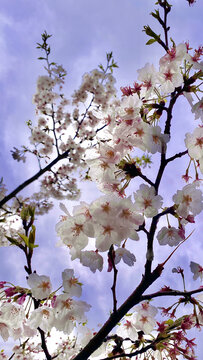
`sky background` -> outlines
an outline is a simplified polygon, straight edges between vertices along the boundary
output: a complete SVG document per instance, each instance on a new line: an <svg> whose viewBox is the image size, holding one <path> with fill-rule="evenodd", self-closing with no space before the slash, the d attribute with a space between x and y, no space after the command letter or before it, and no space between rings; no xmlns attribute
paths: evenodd
<svg viewBox="0 0 203 360"><path fill-rule="evenodd" d="M29 131L24 123L28 120L35 121L35 109L32 103L32 97L36 89L36 81L39 75L45 74L42 62L36 59L42 54L36 48L36 43L41 41L41 34L44 30L53 35L50 41L52 52L52 60L64 66L68 73L64 92L68 96L80 85L82 75L96 67L100 63L105 63L106 52L113 51L114 58L120 67L114 73L117 80L116 86L120 97L119 86L132 85L137 78L137 69L141 68L148 62L158 66L159 58L165 54L158 45L144 46L148 39L142 30L144 25L148 24L160 34L160 28L149 14L154 8L154 0L47 0L0 0L0 48L1 52L0 69L1 108L0 115L1 134L0 147L0 173L10 191L38 170L36 161L32 158L26 164L14 162L10 154L11 149L28 143ZM94 327L106 319L112 306L111 291L112 273L107 273L105 267L102 273L93 274L76 261L71 265L68 253L65 249L55 247L56 239L55 226L61 213L57 201L55 207L49 214L37 219L37 240L40 245L33 259L33 268L41 275L50 275L54 288L61 284L61 271L72 266L83 284L83 299L96 306L90 313L90 326ZM170 0L174 6L169 16L170 34L177 44L188 40L193 48L198 47L201 42L203 4L200 0L190 8L186 0ZM176 266L184 266L188 271L190 260L200 263L203 256L202 234L203 229L199 218L194 226L188 226L187 234L195 227L195 232L191 239L179 249L167 265L165 273L149 291L154 291L166 284L177 288L182 286L177 275L171 274L171 269ZM180 98L174 112L172 131L172 139L168 150L169 156L184 149L184 134L197 126L190 111L190 106L184 98ZM144 251L145 242L140 241L133 244L137 261L133 268L126 268L118 264L119 273L118 282L118 295L120 304L131 292L142 275L145 258ZM27 286L25 276L23 255L15 248L0 248L0 279L10 281L18 285ZM171 196L185 185L181 178L188 163L188 157L185 162L179 159L169 165L159 192L165 195L166 205L171 205ZM89 203L100 195L95 184L82 183L81 187L83 191L81 199ZM156 243L155 264L164 260L171 249L167 246L159 248ZM199 287L199 280L193 284L191 272L186 271L188 289ZM158 155L149 173L152 179L156 176ZM139 181L131 185L130 190L136 191ZM70 210L75 202L64 202ZM199 341L198 354L203 353L203 348ZM30 189L36 188L36 183Z"/></svg>

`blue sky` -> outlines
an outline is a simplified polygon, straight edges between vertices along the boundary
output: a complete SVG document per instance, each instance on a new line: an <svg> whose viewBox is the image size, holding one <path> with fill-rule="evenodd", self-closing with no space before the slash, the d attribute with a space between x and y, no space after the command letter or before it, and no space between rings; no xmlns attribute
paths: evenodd
<svg viewBox="0 0 203 360"><path fill-rule="evenodd" d="M144 25L149 25L157 29L156 21L148 14L154 9L152 0L40 0L0 0L0 48L1 52L0 71L1 106L0 118L1 130L0 165L0 176L3 176L9 190L13 189L37 170L37 165L35 160L25 164L14 163L9 151L13 148L28 143L29 132L24 123L30 118L34 123L35 113L32 98L36 88L36 81L39 74L44 74L43 63L36 58L41 55L36 48L36 42L40 42L40 34L45 30L54 36L50 40L52 51L52 60L64 66L68 72L65 90L69 96L80 83L83 73L91 70L104 61L106 52L113 51L114 57L119 66L115 71L118 92L121 86L132 85L137 77L137 70L148 62L157 64L164 51L156 45L144 46L148 39L142 30ZM66 251L54 247L56 237L54 227L61 213L56 203L55 210L48 215L38 219L38 241L40 247L34 259L34 268L41 274L50 274L53 283L57 286L61 280L61 271L65 268L70 266L69 257ZM188 39L193 47L199 47L201 40L203 3L199 0L190 8L186 0L170 0L174 6L169 17L169 24L171 28L171 35L177 44ZM82 274L80 278L84 285L84 297L87 301L92 302L92 292L99 294L95 301L98 310L90 314L97 322L107 316L111 306L110 289L112 278L111 274L104 272L95 276L76 262L72 266ZM198 221L192 241L178 252L168 266L164 279L157 286L171 283L171 267L180 265L188 267L190 259L200 263L203 253L203 246L201 242L202 231ZM192 130L196 125L186 100L180 98L179 105L175 111L172 131L177 139L170 144L169 152L171 156L176 151L182 151L184 144L184 132ZM0 279L5 280L12 280L20 285L26 285L23 256L15 249L1 249L2 268ZM178 160L167 171L161 190L166 195L169 205L171 197L176 190L184 185L181 179L185 169L185 164ZM137 256L136 268L128 269L127 276L123 271L124 267L120 266L120 301L133 289L132 280L135 271L141 276L144 259ZM94 185L85 183L80 186L86 191L82 198L90 203L99 193ZM164 251L168 252L168 248L160 250L157 245L157 262L164 259ZM143 253L143 245L140 241L136 246L135 254ZM200 286L191 281L192 275L188 273L188 288ZM173 279L177 280L177 286L181 286L178 280L173 275ZM74 204L69 202L66 206L70 207ZM156 165L151 171L155 172Z"/></svg>

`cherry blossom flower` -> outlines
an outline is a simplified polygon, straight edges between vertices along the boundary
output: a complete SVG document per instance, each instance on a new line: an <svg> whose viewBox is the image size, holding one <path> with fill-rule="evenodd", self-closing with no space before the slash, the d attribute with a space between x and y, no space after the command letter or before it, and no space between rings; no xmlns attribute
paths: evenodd
<svg viewBox="0 0 203 360"><path fill-rule="evenodd" d="M161 153L166 146L166 144L169 140L169 135L167 134L162 134L161 132L161 128L158 126L154 126L152 127L148 127L148 130L143 137L143 141L145 145L147 150L153 154L157 152L159 152Z"/></svg>
<svg viewBox="0 0 203 360"><path fill-rule="evenodd" d="M192 215L194 216L200 213L203 208L203 204L202 199L203 201L202 193L200 189L196 189L198 184L194 183L193 184L189 184L185 186L184 186L182 190L178 190L176 194L173 196L173 200L176 205L177 205L177 209L176 210L178 215L181 216L186 219L188 215Z"/></svg>
<svg viewBox="0 0 203 360"><path fill-rule="evenodd" d="M164 245L168 244L170 246L177 246L183 239L183 237L181 235L179 230L173 227L164 227L158 232L157 237L158 240L160 245Z"/></svg>
<svg viewBox="0 0 203 360"><path fill-rule="evenodd" d="M143 213L146 217L152 217L156 215L157 215L158 211L162 204L162 197L159 195L155 195L155 191L154 187L150 187L147 185L141 184L143 185L140 185L139 189L135 194L134 192L135 206L136 210Z"/></svg>
<svg viewBox="0 0 203 360"><path fill-rule="evenodd" d="M199 160L200 164L200 169L203 174L203 127L197 127L192 134L188 133L186 133L185 144L188 149L188 154L189 152L190 157L196 160Z"/></svg>
<svg viewBox="0 0 203 360"><path fill-rule="evenodd" d="M37 329L39 326L43 331L47 332L51 330L55 323L55 316L54 309L51 308L47 306L43 305L44 306L40 307L39 308L34 310L31 314L27 324L33 329Z"/></svg>
<svg viewBox="0 0 203 360"><path fill-rule="evenodd" d="M131 113L131 115L135 115L134 116L139 114L139 110L142 105L142 102L137 94L132 94L131 96L123 97L121 103L121 109L123 108L127 114Z"/></svg>
<svg viewBox="0 0 203 360"><path fill-rule="evenodd" d="M160 71L158 75L158 79L161 85L160 88L163 95L165 95L174 91L176 87L178 87L182 85L183 83L183 77L178 66L175 66L175 64L169 65L167 65L160 68Z"/></svg>
<svg viewBox="0 0 203 360"><path fill-rule="evenodd" d="M129 229L122 227L118 227L116 223L115 222L113 223L111 217L109 220L102 224L98 224L96 229L95 230L96 243L96 247L99 251L103 252L108 250L112 244L120 245L121 241L128 237L129 233Z"/></svg>
<svg viewBox="0 0 203 360"><path fill-rule="evenodd" d="M193 279L195 280L199 277L200 277L202 281L203 275L203 267L197 263L196 263L192 261L190 263L190 268L192 272L194 275L193 274Z"/></svg>
<svg viewBox="0 0 203 360"><path fill-rule="evenodd" d="M55 325L56 329L64 332L68 334L71 333L76 324L76 320L78 322L85 322L86 320L84 313L90 310L91 306L86 303L87 302L81 301L76 301L72 299L66 294L64 292L64 294L57 296L54 306L55 320L54 327Z"/></svg>
<svg viewBox="0 0 203 360"><path fill-rule="evenodd" d="M133 341L136 341L138 338L138 333L135 322L135 315L133 315L125 317L124 322L119 326L118 326L117 330L117 334L122 337L125 338L129 338Z"/></svg>
<svg viewBox="0 0 203 360"><path fill-rule="evenodd" d="M201 100L196 103L192 106L192 113L196 114L195 115L195 120L199 118L200 118L203 123L203 97Z"/></svg>
<svg viewBox="0 0 203 360"><path fill-rule="evenodd" d="M25 312L23 308L17 304L8 302L4 302L0 307L0 334L4 340L6 342L11 335L15 340L23 335L23 329L22 325L25 318Z"/></svg>
<svg viewBox="0 0 203 360"><path fill-rule="evenodd" d="M62 273L63 285L65 293L69 294L69 296L73 296L80 297L82 292L82 288L80 283L79 283L77 278L74 277L74 270L72 269L65 269Z"/></svg>
<svg viewBox="0 0 203 360"><path fill-rule="evenodd" d="M9 328L4 322L0 322L0 334L4 341L7 341L10 335L9 334Z"/></svg>
<svg viewBox="0 0 203 360"><path fill-rule="evenodd" d="M153 329L156 323L155 319L154 318L158 312L158 311L155 307L151 305L147 302L145 302L140 305L136 306L135 309L137 312L135 325L138 330L142 330L145 334L149 334Z"/></svg>
<svg viewBox="0 0 203 360"><path fill-rule="evenodd" d="M78 215L76 215L72 217L67 217L63 220L59 222L56 226L57 235L61 238L62 242L70 247L73 247L79 251L86 247L88 243L88 236L93 237L94 235L94 230L92 224L88 222L85 216L77 214Z"/></svg>
<svg viewBox="0 0 203 360"><path fill-rule="evenodd" d="M46 276L42 275L41 276L35 273L31 273L33 274L30 274L27 280L28 284L31 288L32 296L37 299L41 300L46 298L50 295L52 287L51 288L50 278Z"/></svg>
<svg viewBox="0 0 203 360"><path fill-rule="evenodd" d="M187 51L186 44L182 43L174 47L173 47L167 51L167 53L160 59L159 63L161 67L172 64L175 64L176 66L181 64L186 55Z"/></svg>
<svg viewBox="0 0 203 360"><path fill-rule="evenodd" d="M125 248L121 247L123 248L120 248L116 249L115 254L115 264L119 263L121 260L122 259L124 263L125 263L130 266L133 266L136 260L135 255L129 251Z"/></svg>
<svg viewBox="0 0 203 360"><path fill-rule="evenodd" d="M96 271L97 270L102 271L103 267L103 260L102 256L97 252L99 251L81 251L80 256L80 261L83 266L85 266L89 267L92 272L95 273Z"/></svg>
<svg viewBox="0 0 203 360"><path fill-rule="evenodd" d="M143 82L143 85L141 91L141 96L145 96L146 99L153 94L154 87L156 86L157 82L157 73L154 67L154 65L150 65L148 62L144 67L138 70L137 69L138 75L138 80Z"/></svg>
<svg viewBox="0 0 203 360"><path fill-rule="evenodd" d="M138 313L137 312L135 327L136 325L136 329L141 330L146 334L150 334L154 327L156 323L156 321L150 316L146 314Z"/></svg>

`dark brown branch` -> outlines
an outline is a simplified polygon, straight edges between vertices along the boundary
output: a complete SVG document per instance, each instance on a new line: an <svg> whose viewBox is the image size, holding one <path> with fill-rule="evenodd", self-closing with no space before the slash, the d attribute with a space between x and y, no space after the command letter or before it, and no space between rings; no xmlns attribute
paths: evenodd
<svg viewBox="0 0 203 360"><path fill-rule="evenodd" d="M141 349L131 353L127 354L121 354L108 357L100 359L101 360L110 360L119 359L123 357L127 358L131 358L137 355L139 355L145 353L146 351L154 348L156 342L154 340L154 342L146 346Z"/></svg>
<svg viewBox="0 0 203 360"><path fill-rule="evenodd" d="M165 43L167 50L169 49L168 44L168 32L170 28L168 27L167 26L167 18L169 11L170 13L171 7L166 0L162 1L160 1L159 4L162 8L163 6L164 12L164 20L161 22L160 22L163 28L164 32L165 39Z"/></svg>
<svg viewBox="0 0 203 360"><path fill-rule="evenodd" d="M185 155L188 154L188 150L186 150L183 152L178 153L171 157L167 159L166 160L167 164L168 163L172 161Z"/></svg>
<svg viewBox="0 0 203 360"><path fill-rule="evenodd" d="M158 222L160 217L170 213L171 214L175 213L174 212L174 210L173 206L166 209L166 210L161 213L160 213L153 217L152 223L151 224L150 229L147 235L148 240L147 249L147 260L145 266L145 276L149 276L147 275L151 273L152 262L153 260L153 244L154 236L157 226Z"/></svg>
<svg viewBox="0 0 203 360"><path fill-rule="evenodd" d="M37 328L40 334L41 338L41 346L43 350L47 360L52 360L52 358L48 351L46 343L45 334L43 330L38 327L39 328Z"/></svg>
<svg viewBox="0 0 203 360"><path fill-rule="evenodd" d="M125 302L119 308L116 313L113 313L96 335L95 335L85 347L75 358L75 360L87 360L90 355L101 345L103 341L109 333L123 317L130 309L141 301L142 295L149 286L160 276L163 269L160 264L152 273L151 269L153 257L153 242L154 236L159 218L167 213L173 213L173 206L165 211L157 215L153 218L149 233L148 234L148 246L147 253L152 255L146 260L145 269L145 274L142 280L138 286L135 290ZM171 94L171 98L168 109L167 113L167 117L165 125L165 129L164 133L170 135L170 129L172 117L172 111L177 99L182 93L182 91L185 91L186 84L183 88L179 87ZM161 157L161 162L160 166L154 186L157 194L158 194L158 190L161 179L162 179L163 173L168 162L166 159L166 150L163 146ZM196 78L195 76L194 82Z"/></svg>
<svg viewBox="0 0 203 360"><path fill-rule="evenodd" d="M28 342L29 338L27 338L21 345L20 343L20 347L24 347L27 342ZM14 357L15 353L15 351L9 358L8 360L10 360Z"/></svg>
<svg viewBox="0 0 203 360"><path fill-rule="evenodd" d="M176 101L180 95L181 95L184 90L183 91L182 87L179 87L175 89L175 90L171 95L171 99L169 105L167 115L167 121L166 119L164 134L168 134L170 137L170 131L172 116L172 111Z"/></svg>
<svg viewBox="0 0 203 360"><path fill-rule="evenodd" d="M143 276L142 280L135 290L119 308L118 308L116 313L112 313L109 318L98 332L83 349L73 360L87 360L90 355L99 347L110 332L131 308L139 303L143 293L148 289L151 284L161 275L164 266L158 265L155 269L147 278Z"/></svg>
<svg viewBox="0 0 203 360"><path fill-rule="evenodd" d="M188 298L192 296L190 295L196 294L202 292L203 292L203 286L202 288L194 289L196 290L186 291L171 290L167 291L161 291L150 294L144 295L141 297L142 301L147 300L149 300L157 297L168 296L182 296L186 298Z"/></svg>
<svg viewBox="0 0 203 360"><path fill-rule="evenodd" d="M150 185L154 187L155 185L153 182L140 172L138 175L140 177L145 181L150 184Z"/></svg>
<svg viewBox="0 0 203 360"><path fill-rule="evenodd" d="M113 246L112 244L109 250L108 255L110 259L112 266L114 274L113 283L112 287L111 287L113 298L113 312L115 313L117 310L117 304L116 291L116 287L117 275L118 271L115 265L115 252Z"/></svg>
<svg viewBox="0 0 203 360"><path fill-rule="evenodd" d="M2 206L15 196L18 193L26 187L36 180L42 175L46 172L48 171L56 164L61 160L67 157L69 153L70 149L67 150L67 151L62 154L58 156L45 167L39 171L33 176L24 182L20 185L13 191L8 195L3 198L0 202L0 207Z"/></svg>
<svg viewBox="0 0 203 360"><path fill-rule="evenodd" d="M27 266L24 267L26 272L30 275L31 273L32 275L32 264L31 264L33 252L32 250L27 248L27 246L25 246L24 251L26 258L27 262ZM39 326L37 329L39 331L41 338L41 344L42 350L43 350L46 357L46 360L50 360L52 359L51 355L50 355L46 344L45 333ZM33 298L34 306L34 307L36 310L39 306L40 305L40 301ZM28 236L29 224L26 232L26 236Z"/></svg>

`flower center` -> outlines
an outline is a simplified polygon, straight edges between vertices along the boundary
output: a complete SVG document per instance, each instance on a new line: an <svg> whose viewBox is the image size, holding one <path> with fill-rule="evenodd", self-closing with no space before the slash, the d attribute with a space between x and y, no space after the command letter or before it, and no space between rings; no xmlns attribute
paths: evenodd
<svg viewBox="0 0 203 360"><path fill-rule="evenodd" d="M144 207L145 209L150 206L152 206L152 200L150 199L144 199Z"/></svg>
<svg viewBox="0 0 203 360"><path fill-rule="evenodd" d="M108 225L107 226L103 226L104 229L103 234L103 235L108 234L110 235L112 230L114 229L112 228Z"/></svg>
<svg viewBox="0 0 203 360"><path fill-rule="evenodd" d="M189 206L191 201L192 201L192 198L188 195L184 195L183 198L183 202L188 206Z"/></svg>
<svg viewBox="0 0 203 360"><path fill-rule="evenodd" d="M79 236L81 232L83 229L83 225L81 224L75 224L75 225L71 230L73 231L74 235Z"/></svg>
<svg viewBox="0 0 203 360"><path fill-rule="evenodd" d="M196 144L194 144L201 147L199 148L202 148L203 142L203 137L199 138L196 139Z"/></svg>
<svg viewBox="0 0 203 360"><path fill-rule="evenodd" d="M47 281L48 282L44 281L37 287L42 288L43 291L47 291L45 290L50 289L50 283Z"/></svg>

